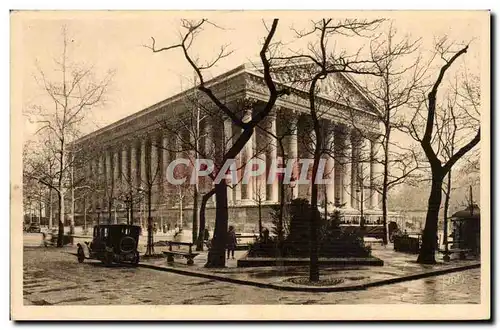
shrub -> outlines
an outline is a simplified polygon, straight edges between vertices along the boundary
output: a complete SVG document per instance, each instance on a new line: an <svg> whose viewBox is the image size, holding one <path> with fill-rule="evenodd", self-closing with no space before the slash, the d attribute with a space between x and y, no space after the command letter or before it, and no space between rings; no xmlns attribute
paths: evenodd
<svg viewBox="0 0 500 330"><path fill-rule="evenodd" d="M309 257L310 231L310 226L313 216L317 217L318 229L318 251L319 257L331 258L338 257L368 257L371 253L371 249L365 245L362 237L358 231L353 231L345 230L340 226L341 220L341 213L337 210L333 212L330 218L327 222L320 214L318 210L313 211L308 200L304 199L295 199L288 205L289 209L289 227L288 234L284 241L281 255L285 257ZM254 257L275 257L279 255L279 243L277 237L265 239L260 239L255 243L250 246L249 256ZM279 213L279 207L272 211L273 220ZM276 235L278 232L276 226L272 231Z"/></svg>
<svg viewBox="0 0 500 330"><path fill-rule="evenodd" d="M267 239L263 238L259 238L255 243L250 244L248 256L251 257L274 257L278 255L278 242L277 237L268 237Z"/></svg>
<svg viewBox="0 0 500 330"><path fill-rule="evenodd" d="M365 246L363 238L359 231L345 230L340 227L341 219L341 214L339 210L335 210L325 227L323 239L319 243L319 257L368 257L371 253L371 248L366 246Z"/></svg>

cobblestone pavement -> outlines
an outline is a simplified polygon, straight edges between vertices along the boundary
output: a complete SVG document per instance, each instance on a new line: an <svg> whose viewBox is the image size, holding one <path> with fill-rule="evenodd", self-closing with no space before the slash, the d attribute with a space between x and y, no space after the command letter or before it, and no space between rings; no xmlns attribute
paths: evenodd
<svg viewBox="0 0 500 330"><path fill-rule="evenodd" d="M28 305L119 305L143 304L158 305L182 304L341 304L420 303L424 304L455 303L480 303L480 270L476 269L418 280L383 286L362 291L331 293L286 292L228 283L147 269L124 266L104 267L100 262L88 261L82 264L77 263L76 257L70 253L75 252L75 248L28 248L24 248L24 272L23 283L24 303Z"/></svg>

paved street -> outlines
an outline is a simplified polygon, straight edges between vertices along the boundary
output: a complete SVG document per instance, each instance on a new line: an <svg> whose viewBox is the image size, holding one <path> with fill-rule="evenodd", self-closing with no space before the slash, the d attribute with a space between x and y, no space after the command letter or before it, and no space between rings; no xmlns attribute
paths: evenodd
<svg viewBox="0 0 500 330"><path fill-rule="evenodd" d="M286 292L269 289L265 289L210 280L147 269L118 266L107 268L97 261L87 261L82 264L77 263L76 256L69 254L77 248L35 248L25 247L24 252L24 303L34 305L57 305L146 304L157 305L180 304L362 304L385 303L480 303L480 270L476 269L435 277L379 287L363 291L332 293L318 293Z"/></svg>

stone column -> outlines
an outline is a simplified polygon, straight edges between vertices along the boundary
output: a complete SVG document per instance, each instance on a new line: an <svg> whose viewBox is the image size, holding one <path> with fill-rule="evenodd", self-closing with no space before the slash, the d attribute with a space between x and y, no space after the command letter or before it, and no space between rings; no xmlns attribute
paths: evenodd
<svg viewBox="0 0 500 330"><path fill-rule="evenodd" d="M151 149L150 174L150 180L152 185L152 189L151 193L152 201L153 206L157 206L159 198L158 193L161 180L161 174L159 166L158 148L158 144L157 137L153 136L151 140Z"/></svg>
<svg viewBox="0 0 500 330"><path fill-rule="evenodd" d="M203 144L203 151L207 159L211 159L215 161L217 158L216 153L216 149L214 146L214 140L213 136L214 134L213 130L212 121L208 118L203 121L203 137L204 135ZM210 191L213 186L213 181L210 177L205 177L203 183L204 188L206 192ZM215 205L215 193L211 198L211 202Z"/></svg>
<svg viewBox="0 0 500 330"><path fill-rule="evenodd" d="M132 190L136 190L139 185L138 178L137 149L136 142L132 141L130 145L130 172L129 181L132 188Z"/></svg>
<svg viewBox="0 0 500 330"><path fill-rule="evenodd" d="M254 137L256 133L254 132L252 136L249 140L245 145L242 151L242 164L244 164L242 171L242 179L245 171L248 171L247 166L251 167L249 163L253 156L253 143ZM242 184L243 190L243 195L247 204L252 200L254 196L253 177L248 178L248 183ZM245 124L251 121L252 115L252 108L248 108L250 109L245 109L244 115L242 120Z"/></svg>
<svg viewBox="0 0 500 330"><path fill-rule="evenodd" d="M241 171L242 163L242 154L245 148L244 147L238 155L237 155L235 160L237 173L236 178L237 181L233 183L233 201L235 204L239 204L241 202L242 192L241 174L242 170ZM242 131L242 129L236 125L233 124L232 127L233 137L231 143L231 147L234 143L234 140L238 138L240 135Z"/></svg>
<svg viewBox="0 0 500 330"><path fill-rule="evenodd" d="M119 174L120 170L119 163L119 154L117 149L116 149L112 151L113 155L112 167L113 197L115 198L113 202L114 220L114 224L118 224L117 211L118 206L119 208L118 202L116 198L118 194L119 188Z"/></svg>
<svg viewBox="0 0 500 330"><path fill-rule="evenodd" d="M113 195L114 189L113 185L112 170L112 158L111 151L107 149L105 156L105 162L106 188L107 194L105 204L106 202L106 210L108 211L110 199Z"/></svg>
<svg viewBox="0 0 500 330"><path fill-rule="evenodd" d="M370 209L380 209L381 195L379 191L381 188L382 176L383 174L382 165L380 162L382 159L382 146L380 142L376 139L372 139L370 147L371 147L370 153L371 153L370 173L371 187L371 198Z"/></svg>
<svg viewBox="0 0 500 330"><path fill-rule="evenodd" d="M140 188L145 189L147 181L147 170L146 163L147 159L146 155L147 151L147 138L145 137L141 140L140 149L140 173L138 182ZM139 210L140 214L140 220L141 226L144 226L147 218L146 211L146 207L147 203L146 198L143 198L140 204ZM146 194L142 193L144 197L147 197Z"/></svg>
<svg viewBox="0 0 500 330"><path fill-rule="evenodd" d="M298 159L298 144L297 135L298 127L297 129L298 121L297 113L291 112L291 117L289 121L289 131L290 135L288 137L288 161L293 162L294 165L292 175L294 180L297 181L299 176ZM299 189L298 184L294 183L291 189L291 198L294 199L298 197Z"/></svg>
<svg viewBox="0 0 500 330"><path fill-rule="evenodd" d="M140 187L145 188L145 186L147 178L146 156L147 150L147 141L145 138L141 140L141 144L140 149L141 147L140 154L140 170L139 183Z"/></svg>
<svg viewBox="0 0 500 330"><path fill-rule="evenodd" d="M109 188L112 184L112 158L111 151L109 150L107 150L105 154L105 169L106 183L108 187Z"/></svg>
<svg viewBox="0 0 500 330"><path fill-rule="evenodd" d="M113 151L113 165L112 163L113 169L113 174L114 190L117 191L118 189L118 184L120 181L120 176L119 157L119 153L118 149L117 149Z"/></svg>
<svg viewBox="0 0 500 330"><path fill-rule="evenodd" d="M266 161L267 139L267 134L261 128L257 128L254 134L253 151L257 159L266 166ZM265 170L264 173L256 177L255 176L254 197L257 203L262 203L267 200L266 174Z"/></svg>
<svg viewBox="0 0 500 330"><path fill-rule="evenodd" d="M165 131L162 136L162 148L161 152L162 164L161 172L162 190L163 203L166 205L164 206L168 205L168 198L170 186L167 180L167 169L169 164L172 160L170 158L169 146L167 132Z"/></svg>
<svg viewBox="0 0 500 330"><path fill-rule="evenodd" d="M353 159L352 155L353 155L352 151L351 142L351 134L347 129L344 134L344 143L342 153L342 176L341 180L342 192L342 204L344 204L344 208L348 209L352 208L351 200L353 189L352 191L353 184L351 175L352 171L351 167Z"/></svg>
<svg viewBox="0 0 500 330"><path fill-rule="evenodd" d="M307 151L308 156L311 160L311 165L309 168L308 176L310 183L308 189L308 193L309 201L311 201L312 191L312 185L314 184L313 179L313 166L314 154L316 142L316 134L313 128L311 126L311 130L309 133L310 138L308 148L308 153ZM319 196L319 192L322 190L318 189L318 198Z"/></svg>
<svg viewBox="0 0 500 330"><path fill-rule="evenodd" d="M364 138L363 137L361 147L360 153L361 161L360 163L361 167L361 172L360 177L362 181L362 185L363 193L362 201L364 210L370 209L371 191L370 183L370 178L371 174L370 173L370 143L368 139Z"/></svg>
<svg viewBox="0 0 500 330"><path fill-rule="evenodd" d="M277 166L277 142L275 138L277 133L276 126L276 113L270 113L267 118L268 122L267 127L268 131L273 135L268 134L267 163L268 169L267 174L271 170L271 166ZM278 202L279 189L279 185L278 181L276 177L274 177L271 184L267 184L267 200L273 203Z"/></svg>
<svg viewBox="0 0 500 330"><path fill-rule="evenodd" d="M354 209L359 209L359 201L360 195L357 191L359 187L360 182L359 177L359 153L360 155L359 146L359 139L355 132L352 132L351 137L351 149L352 153L351 158L351 204Z"/></svg>
<svg viewBox="0 0 500 330"><path fill-rule="evenodd" d="M98 159L95 155L91 161L92 167L91 177L93 185L91 195L91 200L92 206L94 210L98 207L97 203L99 198L98 193L95 191L98 190L99 174L99 157Z"/></svg>
<svg viewBox="0 0 500 330"><path fill-rule="evenodd" d="M333 207L335 202L335 161L334 157L335 147L334 142L335 134L333 130L333 126L331 122L326 122L326 124L328 135L324 137L327 148L330 152L325 155L326 160L324 176L325 179L328 179L329 183L326 184L326 196L328 204L327 207L327 211L329 212L333 211Z"/></svg>
<svg viewBox="0 0 500 330"><path fill-rule="evenodd" d="M130 144L130 154L129 158L130 162L130 174L128 178L131 190L133 194L133 199L130 212L131 212L131 219L130 217L131 224L136 224L135 219L139 211L137 207L139 205L135 197L136 196L137 188L139 187L138 174L138 161L137 155L138 149L136 143L133 139Z"/></svg>
<svg viewBox="0 0 500 330"><path fill-rule="evenodd" d="M124 187L128 187L128 177L129 179L128 165L129 163L127 157L128 147L127 143L122 146L121 155L121 168L120 177L122 184Z"/></svg>
<svg viewBox="0 0 500 330"><path fill-rule="evenodd" d="M225 146L224 149L224 153L225 153L229 150L232 145L232 119L228 118L224 120L224 136L223 141ZM235 184L232 182L228 182L227 180L228 184L227 191L227 196L228 204L232 204L233 202L233 191L232 186Z"/></svg>
<svg viewBox="0 0 500 330"><path fill-rule="evenodd" d="M106 194L107 185L106 176L106 168L105 164L106 156L106 152L104 149L98 159L99 164L98 165L99 170L98 173L98 183L99 187L101 190L98 202L98 207L102 210L100 211L104 212L104 208L106 204L105 200Z"/></svg>

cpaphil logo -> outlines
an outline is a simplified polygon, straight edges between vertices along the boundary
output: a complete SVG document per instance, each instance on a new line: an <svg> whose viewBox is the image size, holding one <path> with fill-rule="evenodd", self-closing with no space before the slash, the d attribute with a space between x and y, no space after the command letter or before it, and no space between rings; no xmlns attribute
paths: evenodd
<svg viewBox="0 0 500 330"><path fill-rule="evenodd" d="M226 182L234 184L240 182L247 185L253 177L261 178L269 184L273 183L277 180L281 181L285 184L290 184L292 181L297 184L310 184L312 179L312 173L313 159L288 159L284 164L281 158L273 159L269 165L264 160L257 158L251 159L245 165L238 166L237 160L233 159L229 159L218 169L212 159L195 159L194 161L186 158L181 158L173 160L168 166L166 173L166 178L169 183L173 185L182 185L188 183L193 185L199 183L200 178L209 176L213 178L214 184L218 184L225 180ZM332 184L334 180L332 173L325 173L326 159L320 159L315 184Z"/></svg>

